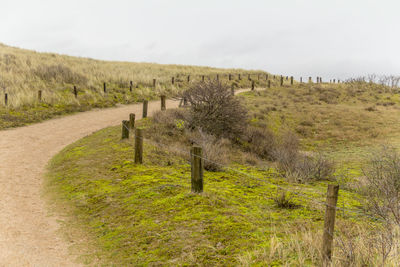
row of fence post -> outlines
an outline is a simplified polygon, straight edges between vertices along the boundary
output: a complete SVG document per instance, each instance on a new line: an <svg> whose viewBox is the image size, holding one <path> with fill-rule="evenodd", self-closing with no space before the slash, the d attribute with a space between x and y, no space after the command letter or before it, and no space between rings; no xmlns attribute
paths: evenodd
<svg viewBox="0 0 400 267"><path fill-rule="evenodd" d="M328 185L326 204L322 242L322 256L324 263L328 264L331 260L332 256L332 248L334 236L334 232L336 209L338 197L339 187L338 185ZM190 149L191 169L191 191L194 193L202 193L204 189L204 161L202 153L202 147L198 146L194 146ZM143 130L139 128L135 128L135 114L131 113L129 116L129 120L122 120L122 139L128 139L130 130L135 130L134 159L135 164L143 164ZM143 102L143 118L147 118L147 112L148 102L147 100ZM166 98L163 94L161 97L161 110L166 111ZM234 88L232 85L232 95L234 95ZM281 79L283 79L282 75Z"/></svg>

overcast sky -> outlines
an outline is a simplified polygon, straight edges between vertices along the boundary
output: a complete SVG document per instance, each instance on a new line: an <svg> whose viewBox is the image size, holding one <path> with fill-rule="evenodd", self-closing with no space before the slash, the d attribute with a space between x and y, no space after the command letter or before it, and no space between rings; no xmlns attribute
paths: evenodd
<svg viewBox="0 0 400 267"><path fill-rule="evenodd" d="M0 0L0 43L39 51L59 53L98 59L199 65L256 69L296 76L321 76L327 78L343 78L371 73L400 75L400 0L220 0L115 0L111 1L95 0Z"/></svg>

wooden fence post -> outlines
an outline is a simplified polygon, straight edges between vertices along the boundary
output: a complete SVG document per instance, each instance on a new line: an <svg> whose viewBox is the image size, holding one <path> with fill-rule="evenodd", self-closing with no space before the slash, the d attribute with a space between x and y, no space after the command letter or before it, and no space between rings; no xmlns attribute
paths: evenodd
<svg viewBox="0 0 400 267"><path fill-rule="evenodd" d="M153 88L157 87L156 86L156 79L153 79Z"/></svg>
<svg viewBox="0 0 400 267"><path fill-rule="evenodd" d="M166 110L166 96L165 95L161 95L161 109L162 111Z"/></svg>
<svg viewBox="0 0 400 267"><path fill-rule="evenodd" d="M78 94L76 86L74 86L73 91L75 98L79 97L78 96Z"/></svg>
<svg viewBox="0 0 400 267"><path fill-rule="evenodd" d="M281 86L283 86L284 78L285 77L281 76L280 85Z"/></svg>
<svg viewBox="0 0 400 267"><path fill-rule="evenodd" d="M232 75L230 73L228 76L229 81L231 81L232 77Z"/></svg>
<svg viewBox="0 0 400 267"><path fill-rule="evenodd" d="M251 74L248 74L248 80L251 80Z"/></svg>
<svg viewBox="0 0 400 267"><path fill-rule="evenodd" d="M268 80L268 88L271 88L271 80Z"/></svg>
<svg viewBox="0 0 400 267"><path fill-rule="evenodd" d="M312 83L312 77L309 77L309 83Z"/></svg>
<svg viewBox="0 0 400 267"><path fill-rule="evenodd" d="M129 121L125 120L123 120L122 123L122 139L129 139Z"/></svg>
<svg viewBox="0 0 400 267"><path fill-rule="evenodd" d="M187 77L187 81L189 84L190 80L190 75L188 75Z"/></svg>
<svg viewBox="0 0 400 267"><path fill-rule="evenodd" d="M105 81L103 84L103 90L105 94L107 90L107 89Z"/></svg>
<svg viewBox="0 0 400 267"><path fill-rule="evenodd" d="M268 78L268 74L266 74L266 80L268 80L269 76Z"/></svg>
<svg viewBox="0 0 400 267"><path fill-rule="evenodd" d="M252 81L251 88L251 90L254 90L255 88L255 83L256 82Z"/></svg>
<svg viewBox="0 0 400 267"><path fill-rule="evenodd" d="M204 82L205 78L204 74L203 76L202 74L202 82Z"/></svg>
<svg viewBox="0 0 400 267"><path fill-rule="evenodd" d="M336 83L336 79L333 79L333 83Z"/></svg>
<svg viewBox="0 0 400 267"><path fill-rule="evenodd" d="M130 92L134 91L133 90L133 81L130 81Z"/></svg>
<svg viewBox="0 0 400 267"><path fill-rule="evenodd" d="M232 84L231 87L231 93L233 97L235 94L234 84Z"/></svg>
<svg viewBox="0 0 400 267"><path fill-rule="evenodd" d="M219 81L219 74L216 75L216 80Z"/></svg>
<svg viewBox="0 0 400 267"><path fill-rule="evenodd" d="M286 76L286 80L288 81L288 76Z"/></svg>
<svg viewBox="0 0 400 267"><path fill-rule="evenodd" d="M38 92L38 100L41 101L42 101L42 92L40 89Z"/></svg>
<svg viewBox="0 0 400 267"><path fill-rule="evenodd" d="M143 107L142 118L146 118L147 117L148 105L148 100L144 100L143 103Z"/></svg>
<svg viewBox="0 0 400 267"><path fill-rule="evenodd" d="M143 136L142 129L135 129L135 158L134 160L135 164L142 164L143 162Z"/></svg>
<svg viewBox="0 0 400 267"><path fill-rule="evenodd" d="M193 146L191 150L191 191L194 193L199 193L203 192L203 172L204 166L202 156L202 148L198 146Z"/></svg>
<svg viewBox="0 0 400 267"><path fill-rule="evenodd" d="M260 74L258 74L257 79L260 80Z"/></svg>
<svg viewBox="0 0 400 267"><path fill-rule="evenodd" d="M241 74L238 74L238 80L241 80Z"/></svg>
<svg viewBox="0 0 400 267"><path fill-rule="evenodd" d="M172 76L171 81L171 82L173 86L175 82L175 78L173 77Z"/></svg>
<svg viewBox="0 0 400 267"><path fill-rule="evenodd" d="M334 232L335 219L336 211L336 206L338 197L339 185L328 185L326 205L326 209L324 221L324 228L322 244L322 255L324 263L327 263L331 261L332 251L332 247Z"/></svg>
<svg viewBox="0 0 400 267"><path fill-rule="evenodd" d="M300 83L303 83L302 77L300 77Z"/></svg>
<svg viewBox="0 0 400 267"><path fill-rule="evenodd" d="M290 79L291 85L295 84L294 83L293 76L291 76Z"/></svg>
<svg viewBox="0 0 400 267"><path fill-rule="evenodd" d="M9 105L8 104L8 95L9 94L5 93L5 106Z"/></svg>
<svg viewBox="0 0 400 267"><path fill-rule="evenodd" d="M130 129L134 129L135 125L135 115L134 113L130 113L129 118L129 127Z"/></svg>

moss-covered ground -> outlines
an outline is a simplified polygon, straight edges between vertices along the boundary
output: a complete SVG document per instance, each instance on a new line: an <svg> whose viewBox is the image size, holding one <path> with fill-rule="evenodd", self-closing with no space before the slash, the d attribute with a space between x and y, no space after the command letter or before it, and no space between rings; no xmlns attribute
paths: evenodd
<svg viewBox="0 0 400 267"><path fill-rule="evenodd" d="M145 141L144 148L144 165L138 165L133 162L134 152L132 139L121 141L119 126L101 130L68 146L50 162L48 178L48 191L57 192L56 205L68 205L71 209L70 220L76 220L88 230L92 240L99 249L90 257L98 258L104 266L233 266L237 265L266 266L311 266L318 265L321 232L323 222L324 206L317 203L324 201L327 183L321 182L305 185L287 183L271 168L248 167L232 162L229 169L221 172L204 172L205 188L202 194L190 193L190 165L185 160L162 148ZM352 192L340 190L338 206L358 210L360 205L359 196ZM337 215L338 224L368 225L373 222L359 215L342 212ZM287 188L289 196L296 207L288 209L278 207L273 199ZM141 125L149 125L150 121L141 121ZM340 249L334 252L340 254Z"/></svg>

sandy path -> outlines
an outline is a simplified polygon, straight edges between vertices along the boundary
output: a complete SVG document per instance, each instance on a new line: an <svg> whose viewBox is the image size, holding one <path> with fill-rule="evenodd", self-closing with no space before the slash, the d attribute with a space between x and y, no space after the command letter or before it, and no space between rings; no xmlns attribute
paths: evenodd
<svg viewBox="0 0 400 267"><path fill-rule="evenodd" d="M45 201L41 196L43 185L43 177L48 161L58 152L67 145L95 131L106 127L120 124L123 119L128 119L129 113L135 113L138 119L142 117L142 103L120 107L100 110L94 110L51 120L41 123L14 129L0 131L0 266L80 266L75 261L76 255L71 255L68 249L69 245L62 237L59 232L60 225L57 221L62 219L49 214ZM159 101L149 102L149 115L160 109ZM178 107L178 101L167 100L167 108Z"/></svg>

